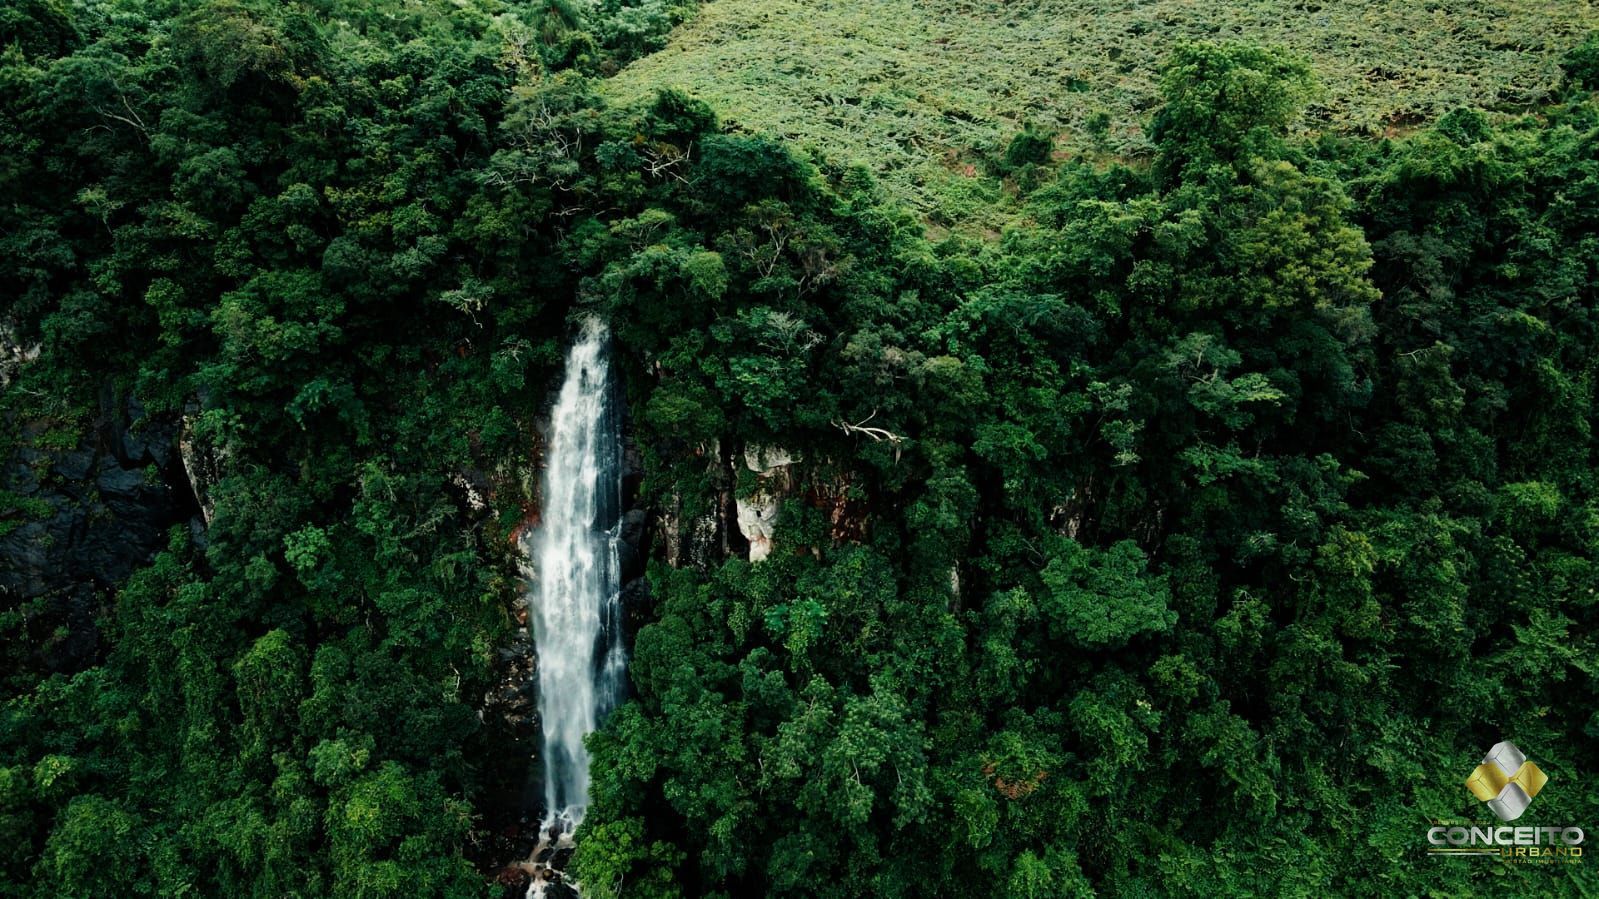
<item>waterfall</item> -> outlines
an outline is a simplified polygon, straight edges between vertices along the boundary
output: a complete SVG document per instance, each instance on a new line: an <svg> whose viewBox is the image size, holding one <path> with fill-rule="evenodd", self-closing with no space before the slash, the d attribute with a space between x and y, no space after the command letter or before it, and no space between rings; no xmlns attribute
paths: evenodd
<svg viewBox="0 0 1599 899"><path fill-rule="evenodd" d="M622 639L618 551L621 511L621 476L619 428L608 364L608 332L601 322L589 319L568 354L564 378L552 413L547 453L541 526L523 538L523 547L536 568L528 597L536 647L545 790L544 833L566 837L581 821L588 802L589 758L583 742L620 700L625 686L625 650Z"/></svg>

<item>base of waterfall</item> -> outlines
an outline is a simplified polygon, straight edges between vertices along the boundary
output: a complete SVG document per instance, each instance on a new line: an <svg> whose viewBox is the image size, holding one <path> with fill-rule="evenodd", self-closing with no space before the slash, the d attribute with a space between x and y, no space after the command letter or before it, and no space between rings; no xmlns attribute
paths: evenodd
<svg viewBox="0 0 1599 899"><path fill-rule="evenodd" d="M541 827L539 840L526 862L517 866L531 877L524 899L571 899L580 895L575 882L567 880L561 868L574 847L573 835L582 811L577 812L577 821L568 809L546 821ZM559 858L561 866L556 865Z"/></svg>

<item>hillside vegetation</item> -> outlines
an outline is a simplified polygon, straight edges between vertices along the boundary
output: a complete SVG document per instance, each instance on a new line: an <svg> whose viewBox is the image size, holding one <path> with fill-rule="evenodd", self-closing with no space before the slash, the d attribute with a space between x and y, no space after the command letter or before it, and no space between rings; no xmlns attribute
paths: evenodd
<svg viewBox="0 0 1599 899"><path fill-rule="evenodd" d="M680 87L710 103L729 123L757 132L783 136L841 162L868 161L900 198L912 202L934 225L1004 221L1005 187L986 164L1026 122L1059 136L1059 151L1143 158L1152 148L1143 123L1157 102L1155 72L1177 43L1224 39L1288 47L1310 60L1323 90L1305 116L1311 126L1374 136L1408 130L1456 107L1519 108L1545 100L1560 80L1559 60L1597 20L1593 4L1580 0L1353 0L1317 3L1304 0L1041 0L1017 3L989 0L882 0L860 3L805 0L715 0L674 33L666 49L633 63L607 84L608 95L621 100L642 100L663 85Z"/></svg>
<svg viewBox="0 0 1599 899"><path fill-rule="evenodd" d="M946 68L943 94L859 79L838 121L909 91L901 126L832 127L891 178L886 191L862 167L818 166L783 138L727 130L798 100L713 106L670 90L619 103L681 16L697 16L684 42L743 7L751 36L782 34L747 3L346 0L12 0L0 4L0 621L0 899L223 897L522 899L534 807L521 798L535 752L503 714L524 585L512 538L548 515L537 488L545 413L576 321L608 322L645 535L626 589L630 697L590 735L590 801L567 868L587 899L840 899L1599 896L1592 857L1428 858L1430 827L1480 825L1491 813L1463 784L1491 745L1513 740L1550 778L1517 829L1599 822L1599 105L1599 36L1556 39L1558 8L1441 7L1436 22L1483 22L1544 49L1463 66L1491 37L1416 36L1396 58L1443 73L1403 91L1406 107L1429 115L1491 78L1530 110L1455 109L1392 140L1307 138L1303 121L1380 133L1392 109L1330 76L1329 60L1235 40L1175 44L1208 7L1145 4L1150 31L1112 90L1085 64L1081 104L1040 100L1032 131L986 108L1004 60ZM1096 157L1050 160L1050 123L1092 101L1115 113ZM912 34L941 17L888 6L792 19L793 32L852 40L830 15ZM1001 240L929 239L923 226L940 189L951 211L1014 223ZM911 59L860 43L857 56L910 85ZM1013 45L967 21L961 59ZM915 180L965 157L981 177ZM792 50L785 65L830 72L826 53ZM1390 35L1423 14L1371 6ZM1037 51L1038 85L1066 70ZM1562 40L1560 81L1543 67ZM1082 28L1134 14L1105 8ZM893 199L921 191L920 216Z"/></svg>

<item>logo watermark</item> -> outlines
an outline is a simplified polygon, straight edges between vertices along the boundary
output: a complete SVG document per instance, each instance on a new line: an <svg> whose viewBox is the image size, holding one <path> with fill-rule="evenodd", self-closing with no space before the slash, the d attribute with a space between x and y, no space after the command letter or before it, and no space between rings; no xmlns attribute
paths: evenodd
<svg viewBox="0 0 1599 899"><path fill-rule="evenodd" d="M1507 822L1514 821L1522 815L1549 779L1535 764L1527 760L1525 756L1512 742L1504 741L1494 745L1465 783L1467 787L1479 800L1484 801L1500 820Z"/></svg>
<svg viewBox="0 0 1599 899"><path fill-rule="evenodd" d="M1428 855L1492 857L1508 861L1575 862L1582 858L1585 834L1582 828L1574 826L1480 826L1463 824L1434 826L1427 831ZM1494 745L1465 782L1467 789L1503 822L1511 822L1521 817L1550 779L1511 742L1505 741Z"/></svg>

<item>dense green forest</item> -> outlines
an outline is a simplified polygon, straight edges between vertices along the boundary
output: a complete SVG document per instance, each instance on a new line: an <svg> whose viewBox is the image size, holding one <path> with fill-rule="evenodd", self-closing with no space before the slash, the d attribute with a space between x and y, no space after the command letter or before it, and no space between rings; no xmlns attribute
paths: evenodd
<svg viewBox="0 0 1599 899"><path fill-rule="evenodd" d="M669 84L608 88L696 14L688 0L10 0L0 10L0 596L0 896L488 896L502 893L526 751L484 701L501 680L519 585L514 536L537 521L539 423L577 321L609 321L639 473L631 501L650 514L643 588L629 594L632 696L593 737L592 801L569 866L585 897L1599 895L1598 864L1428 858L1428 826L1489 820L1462 783L1492 744L1513 739L1551 778L1519 825L1599 827L1599 462L1599 37L1569 36L1537 96L1450 104L1392 134L1318 126L1304 112L1329 96L1313 59L1262 43L1148 38L1152 101L1134 108L1137 150L1064 145L1047 123L1077 121L1077 91L1061 90L1058 111L971 152L1003 194L1002 233L945 228L869 165L719 119L717 108ZM726 509L758 495L779 508L771 554L756 563Z"/></svg>

